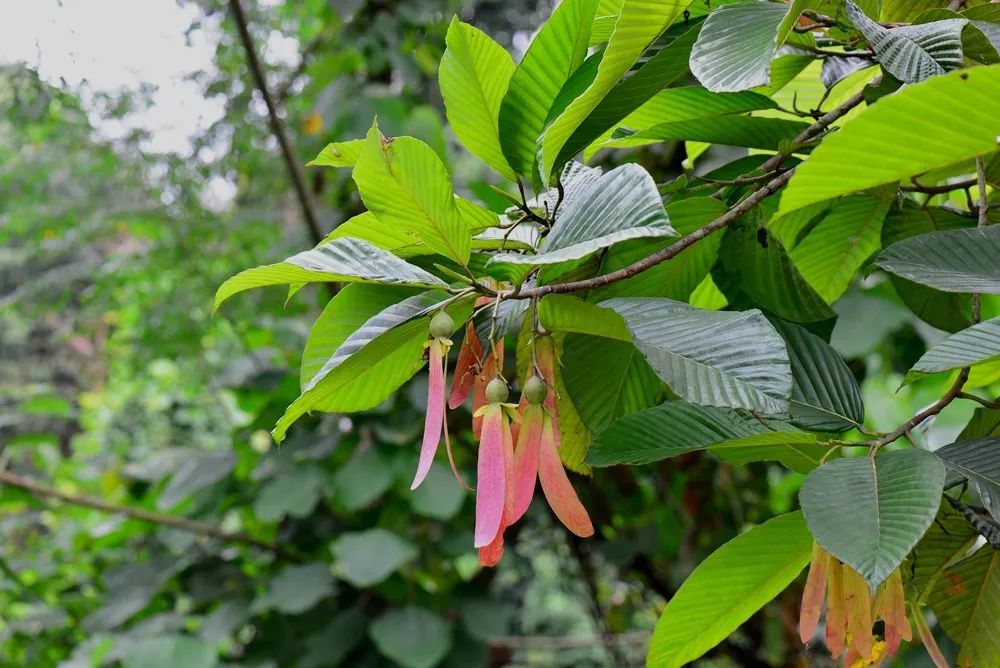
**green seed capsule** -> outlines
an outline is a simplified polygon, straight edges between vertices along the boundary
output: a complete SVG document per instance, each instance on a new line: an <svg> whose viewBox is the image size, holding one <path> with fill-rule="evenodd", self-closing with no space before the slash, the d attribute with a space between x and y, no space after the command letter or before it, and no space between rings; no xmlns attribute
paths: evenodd
<svg viewBox="0 0 1000 668"><path fill-rule="evenodd" d="M536 375L532 375L526 382L523 389L523 394L529 403L536 405L542 404L548 395L548 387L543 379Z"/></svg>
<svg viewBox="0 0 1000 668"><path fill-rule="evenodd" d="M446 338L450 337L454 330L454 320L444 311L440 311L434 315L430 322L430 333L433 338Z"/></svg>
<svg viewBox="0 0 1000 668"><path fill-rule="evenodd" d="M509 393L507 385L501 378L495 378L486 386L486 398L489 403L502 403L507 400Z"/></svg>

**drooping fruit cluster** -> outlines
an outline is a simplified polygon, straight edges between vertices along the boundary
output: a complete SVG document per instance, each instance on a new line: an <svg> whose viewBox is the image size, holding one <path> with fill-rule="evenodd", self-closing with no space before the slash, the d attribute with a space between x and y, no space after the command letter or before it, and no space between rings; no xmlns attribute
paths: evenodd
<svg viewBox="0 0 1000 668"><path fill-rule="evenodd" d="M814 543L812 561L802 600L799 628L801 641L806 644L812 640L818 625L823 599L827 601L825 642L835 660L845 653L845 665L871 665L896 652L902 640L911 640L911 629L906 616L904 594L901 574L898 568L876 590L874 599L866 581L851 567L843 563ZM884 640L875 639L872 627L880 618L884 623Z"/></svg>
<svg viewBox="0 0 1000 668"><path fill-rule="evenodd" d="M592 536L594 530L589 515L579 500L559 457L558 450L560 444L554 387L557 367L556 348L550 336L539 336L534 341L534 360L523 385L519 404L507 403L510 388L502 376L503 346L491 346L486 353L473 325L469 321L459 354L447 406L454 409L463 404L471 391L473 398L473 433L480 442L477 460L475 547L479 549L480 563L485 566L495 566L503 555L503 532L525 514L533 497L536 478L540 481L545 497L556 515L571 532L582 537ZM427 475L443 432L452 468L458 480L463 482L455 467L445 421L445 381L447 357L455 322L443 311L432 317L428 344L429 378L426 422L419 464L412 488L419 486Z"/></svg>

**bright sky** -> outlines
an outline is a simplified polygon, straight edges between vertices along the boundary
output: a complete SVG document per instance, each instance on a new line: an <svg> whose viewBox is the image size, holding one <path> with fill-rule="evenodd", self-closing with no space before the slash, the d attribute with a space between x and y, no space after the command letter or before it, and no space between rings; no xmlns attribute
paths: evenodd
<svg viewBox="0 0 1000 668"><path fill-rule="evenodd" d="M58 85L62 79L72 88L81 87L86 104L89 93L137 89L144 83L155 87L154 104L148 109L132 115L123 123L101 123L98 130L111 139L135 127L149 130L154 137L145 148L155 152L187 152L189 138L222 116L223 101L208 99L201 95L196 84L184 81L184 76L194 71L211 69L214 36L201 30L186 37L185 32L199 11L195 4L180 5L174 0L0 0L0 63L23 62L36 69L47 82Z"/></svg>

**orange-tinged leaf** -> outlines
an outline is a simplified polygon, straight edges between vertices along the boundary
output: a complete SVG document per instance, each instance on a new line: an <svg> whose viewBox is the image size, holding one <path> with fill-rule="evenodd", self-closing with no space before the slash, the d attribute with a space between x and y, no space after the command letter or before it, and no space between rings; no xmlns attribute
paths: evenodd
<svg viewBox="0 0 1000 668"><path fill-rule="evenodd" d="M847 617L844 584L844 565L832 558L828 574L826 636L827 645L833 658L838 658L844 650L847 627Z"/></svg>
<svg viewBox="0 0 1000 668"><path fill-rule="evenodd" d="M803 643L808 643L814 636L819 620L822 604L825 597L829 565L832 558L815 541L813 547L812 560L806 584L803 592L799 623L800 637Z"/></svg>
<svg viewBox="0 0 1000 668"><path fill-rule="evenodd" d="M846 608L847 626L851 648L861 657L869 657L872 653L873 642L872 629L872 603L871 594L867 584L861 576L849 566L843 565L843 577Z"/></svg>

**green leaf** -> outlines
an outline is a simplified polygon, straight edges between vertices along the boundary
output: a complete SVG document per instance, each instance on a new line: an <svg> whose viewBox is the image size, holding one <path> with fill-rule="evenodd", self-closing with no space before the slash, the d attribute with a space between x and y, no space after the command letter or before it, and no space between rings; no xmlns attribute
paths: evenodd
<svg viewBox="0 0 1000 668"><path fill-rule="evenodd" d="M336 142L328 144L313 160L305 164L308 166L337 167L354 167L366 142L362 138L343 142Z"/></svg>
<svg viewBox="0 0 1000 668"><path fill-rule="evenodd" d="M691 26L684 24L672 26L657 43L665 42L652 56L629 76L616 84L575 130L562 150L563 154L574 155L637 110L642 108L657 96L675 89L663 90L688 72L688 57L701 25L697 23Z"/></svg>
<svg viewBox="0 0 1000 668"><path fill-rule="evenodd" d="M346 513L353 513L371 505L391 487L394 478L391 464L376 447L371 447L357 453L337 470L333 478L333 500L336 508Z"/></svg>
<svg viewBox="0 0 1000 668"><path fill-rule="evenodd" d="M300 367L300 385L303 389L335 352L349 337L370 319L391 306L415 294L415 289L377 284L356 283L344 286L327 304L313 325L303 351Z"/></svg>
<svg viewBox="0 0 1000 668"><path fill-rule="evenodd" d="M342 578L357 588L371 587L382 582L403 566L417 557L418 550L412 543L385 529L375 528L368 531L344 533L331 545L331 550L336 560L337 571Z"/></svg>
<svg viewBox="0 0 1000 668"><path fill-rule="evenodd" d="M670 236L678 234L671 226L652 177L641 167L635 164L627 164L603 174L575 197L567 197L562 210L536 255L524 255L507 253L496 255L490 263L542 265L553 264L583 258L601 249L629 239Z"/></svg>
<svg viewBox="0 0 1000 668"><path fill-rule="evenodd" d="M592 432L599 432L616 419L654 405L662 398L662 383L630 341L610 341L601 337L576 334L564 338L562 365L563 382L582 420Z"/></svg>
<svg viewBox="0 0 1000 668"><path fill-rule="evenodd" d="M631 336L621 317L614 311L608 308L603 308L570 295L561 295L554 294L543 297L538 306L538 317L540 322L547 330L591 335L631 342Z"/></svg>
<svg viewBox="0 0 1000 668"><path fill-rule="evenodd" d="M161 510L171 509L195 493L220 481L232 472L237 462L235 453L227 448L219 451L198 453L184 459L156 501L157 508Z"/></svg>
<svg viewBox="0 0 1000 668"><path fill-rule="evenodd" d="M770 84L771 62L777 49L787 37L795 20L807 4L804 0L795 0L790 6L759 0L755 2L739 2L722 5L710 13L691 53L690 64L692 73L704 87L713 92L736 92Z"/></svg>
<svg viewBox="0 0 1000 668"><path fill-rule="evenodd" d="M665 89L627 116L620 124L626 130L631 130L632 134L622 131L606 133L590 147L585 155L589 155L603 146L628 147L639 146L655 142L656 138L644 139L639 136L642 132L663 124L722 116L775 108L776 104L770 98L755 92L745 92L733 94L713 93L699 86L684 86ZM702 133L709 132L703 129L697 130Z"/></svg>
<svg viewBox="0 0 1000 668"><path fill-rule="evenodd" d="M679 301L687 301L691 294L706 277L716 260L722 237L718 235L710 235L672 258L634 276L591 291L589 299L593 301L601 301L618 297L662 297ZM709 197L698 197L668 202L666 208L672 225L681 235L686 235L713 221L725 212L726 206L720 200ZM636 240L615 245L603 257L600 270L601 274L613 272L664 248L671 244L673 240L664 240L651 243L647 240Z"/></svg>
<svg viewBox="0 0 1000 668"><path fill-rule="evenodd" d="M360 281L434 288L448 286L443 280L365 241L344 237L293 256L278 264L266 265L243 271L224 282L217 290L215 300L216 309L227 299L237 293L254 288L266 286L316 282L347 282Z"/></svg>
<svg viewBox="0 0 1000 668"><path fill-rule="evenodd" d="M166 666L183 666L187 668L215 668L218 664L218 654L215 648L199 639L188 636L168 634L152 637L142 637L133 642L125 643L121 660L123 668L162 668Z"/></svg>
<svg viewBox="0 0 1000 668"><path fill-rule="evenodd" d="M409 298L384 310L370 319L342 343L306 386L300 396L288 407L272 432L275 439L280 442L291 424L308 411L349 412L372 408L392 394L423 365L423 344L427 340L430 315L446 297L444 293L432 291ZM469 317L469 303L465 301L450 305L449 311L457 322L464 322Z"/></svg>
<svg viewBox="0 0 1000 668"><path fill-rule="evenodd" d="M885 28L866 16L862 10L850 0L845 0L846 15L869 43L875 53L876 60L894 77L905 83L915 83L960 67L963 61L961 34L968 22L963 19L951 19L890 29Z"/></svg>
<svg viewBox="0 0 1000 668"><path fill-rule="evenodd" d="M333 578L326 563L311 563L302 565L287 565L270 581L265 599L266 608L272 608L291 615L303 613L311 609L332 592Z"/></svg>
<svg viewBox="0 0 1000 668"><path fill-rule="evenodd" d="M991 409L983 407L976 410L969 422L957 438L960 440L966 440L988 436L1000 436L1000 409Z"/></svg>
<svg viewBox="0 0 1000 668"><path fill-rule="evenodd" d="M882 252L875 260L875 264L889 272L920 284L947 292L1000 294L1000 264L996 258L1000 256L1000 225L980 229L963 229L935 232L907 238L894 244Z"/></svg>
<svg viewBox="0 0 1000 668"><path fill-rule="evenodd" d="M892 202L867 195L847 196L838 201L801 242L790 251L789 255L803 277L827 303L831 304L843 295L849 286L854 275L874 252L880 248L882 225Z"/></svg>
<svg viewBox="0 0 1000 668"><path fill-rule="evenodd" d="M701 406L678 400L672 400L657 406L626 415L598 434L590 447L587 462L595 466L608 466L618 464L641 465L703 449L709 449L724 459L745 457L742 461L756 461L759 447L787 448L790 454L818 450L816 435L785 427L782 431L771 431L754 418L730 409Z"/></svg>
<svg viewBox="0 0 1000 668"><path fill-rule="evenodd" d="M268 481L255 496L253 505L254 515L263 522L278 522L286 516L305 518L311 513L319 499L325 480L318 470L312 467L300 467L290 472L279 475Z"/></svg>
<svg viewBox="0 0 1000 668"><path fill-rule="evenodd" d="M498 122L500 107L515 67L511 56L487 35L474 27L453 18L446 37L446 50L442 58L439 71L439 84L449 123L458 138L466 148L507 179L512 181L516 178L501 149Z"/></svg>
<svg viewBox="0 0 1000 668"><path fill-rule="evenodd" d="M586 57L590 31L597 7L597 0L566 0L559 4L533 40L521 63L517 66L501 105L499 117L499 132L502 149L510 166L521 175L533 179L537 141L542 134L549 111L561 88Z"/></svg>
<svg viewBox="0 0 1000 668"><path fill-rule="evenodd" d="M423 484L409 493L410 504L413 511L420 515L443 521L451 520L460 510L464 501L467 497L466 490L456 483L452 472L445 465L435 462L432 466Z"/></svg>
<svg viewBox="0 0 1000 668"><path fill-rule="evenodd" d="M802 276L797 267L793 264L780 240L765 227L747 224L741 229L734 229L727 232L723 240L720 252L721 266L717 264L712 274L724 270L729 274L718 273L716 280L723 292L732 300L735 293L742 292L749 296L754 303L784 319L797 322L817 322L832 319L836 315Z"/></svg>
<svg viewBox="0 0 1000 668"><path fill-rule="evenodd" d="M452 647L452 625L435 613L420 607L408 607L391 609L373 622L369 628L369 635L379 651L385 656L405 668L431 668L439 664Z"/></svg>
<svg viewBox="0 0 1000 668"><path fill-rule="evenodd" d="M906 307L920 318L937 328L954 332L971 325L971 299L970 295L942 292L894 275L890 276L893 287ZM921 207L906 205L899 211L888 216L883 227L882 242L883 247L888 247L901 240L920 234L942 230L967 228L974 225L974 221L941 207Z"/></svg>
<svg viewBox="0 0 1000 668"><path fill-rule="evenodd" d="M419 241L415 236L397 228L383 223L377 219L373 213L366 211L345 221L332 230L316 247L322 246L336 239L347 237L359 239L402 258L422 255L433 254L433 251Z"/></svg>
<svg viewBox="0 0 1000 668"><path fill-rule="evenodd" d="M933 453L912 449L890 452L875 458L865 457L841 459L830 462L809 473L798 496L811 533L823 548L859 573L873 590L899 566L933 521L939 507L945 476L944 466Z"/></svg>
<svg viewBox="0 0 1000 668"><path fill-rule="evenodd" d="M605 143L603 147L618 148L645 144L653 141L694 141L771 150L778 150L808 127L807 123L785 119L734 115L722 117L712 116L658 124L634 134L626 134Z"/></svg>
<svg viewBox="0 0 1000 668"><path fill-rule="evenodd" d="M994 318L968 328L946 338L926 352L908 372L907 381L928 374L939 373L1000 359L1000 318Z"/></svg>
<svg viewBox="0 0 1000 668"><path fill-rule="evenodd" d="M692 402L704 405L751 409L774 415L786 414L792 387L791 369L783 340L759 311L733 312L702 311L681 303L664 299L642 298L621 298L602 302L603 306L614 309L625 319L637 347L656 372L677 395ZM746 341L754 341L754 346L747 346Z"/></svg>
<svg viewBox="0 0 1000 668"><path fill-rule="evenodd" d="M793 385L790 406L792 423L803 428L818 431L839 432L859 426L864 422L864 407L860 389L856 380L843 360L830 345L804 328L794 324L774 319L771 323L786 342L793 376Z"/></svg>
<svg viewBox="0 0 1000 668"><path fill-rule="evenodd" d="M803 164L797 168L781 199L779 215L827 199L903 179L980 155L989 154L997 150L997 137L1000 133L1000 96L992 93L1000 88L1000 64L952 72L903 89L865 110L823 141ZM954 124L951 119L962 117L962 123Z"/></svg>
<svg viewBox="0 0 1000 668"><path fill-rule="evenodd" d="M688 665L727 637L756 612L788 586L811 560L812 542L800 512L779 516L753 528L725 544L702 562L692 573L668 603L654 631L647 658L647 665L659 668L677 668Z"/></svg>
<svg viewBox="0 0 1000 668"><path fill-rule="evenodd" d="M432 250L463 265L469 260L471 231L468 223L461 215L456 205L449 175L439 157L429 146L411 137L383 138L376 124L367 135L365 147L358 159L353 176L365 204L382 223L412 234Z"/></svg>
<svg viewBox="0 0 1000 668"><path fill-rule="evenodd" d="M1000 455L1000 437L994 436L956 442L934 451L949 468L968 480L979 494L984 504L994 518L1000 519Z"/></svg>
<svg viewBox="0 0 1000 668"><path fill-rule="evenodd" d="M691 0L660 0L656 3L645 0L624 0L615 27L605 51L594 80L584 93L575 99L545 130L539 141L541 147L539 171L543 182L548 182L550 175L570 158L580 147L570 149L573 153L567 153L564 149L572 135L607 96L636 62L649 45L683 12Z"/></svg>
<svg viewBox="0 0 1000 668"><path fill-rule="evenodd" d="M1000 550L991 549L987 546L980 549L972 556L957 563L946 570L945 576L938 580L929 598L929 604L943 629L960 647L955 666L991 666L1000 664L1000 634L996 633L996 624L1000 616Z"/></svg>

